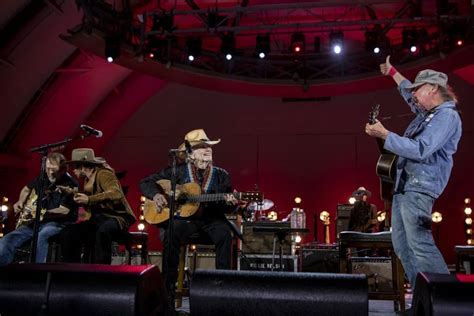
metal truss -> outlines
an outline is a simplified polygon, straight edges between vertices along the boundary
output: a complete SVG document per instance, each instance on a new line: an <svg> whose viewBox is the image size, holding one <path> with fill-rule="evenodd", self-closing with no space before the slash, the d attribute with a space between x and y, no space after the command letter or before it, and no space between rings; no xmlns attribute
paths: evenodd
<svg viewBox="0 0 474 316"><path fill-rule="evenodd" d="M271 36L299 31L309 34L328 33L333 30L364 32L368 30L374 30L384 35L391 29L414 28L422 28L429 31L423 43L421 52L416 55L409 54L401 43L393 43L388 52L400 62L407 62L436 54L449 52L454 47L444 44L446 36L450 36L443 26L452 23L462 22L467 26L470 16L459 15L455 6L443 14L423 15L421 11L421 1L366 0L352 1L346 0L336 1L248 6L248 1L243 1L239 7L202 9L192 0L185 0L190 10L163 9L142 13L135 17L131 11L115 12L102 1L84 1L83 5L85 16L83 25L86 30L95 28L109 35L119 33L123 41L133 46L137 55L169 65L210 75L231 77L266 82L289 82L294 81L302 84L304 88L316 82L339 81L349 77L366 75L375 72L383 58L361 49L350 51L340 56L308 49L306 53L296 55L289 51L289 43L275 42L277 49L273 49L263 60L256 56L255 47L236 48L232 61L227 61L219 51L202 48L201 55L192 62L187 61L188 51L186 47L186 39L192 37L209 38L216 37L221 38L227 34L235 36L252 36L266 32ZM379 13L379 7L388 4L399 8L388 17L386 13ZM174 22L184 18L196 20L192 27L182 27Z"/></svg>

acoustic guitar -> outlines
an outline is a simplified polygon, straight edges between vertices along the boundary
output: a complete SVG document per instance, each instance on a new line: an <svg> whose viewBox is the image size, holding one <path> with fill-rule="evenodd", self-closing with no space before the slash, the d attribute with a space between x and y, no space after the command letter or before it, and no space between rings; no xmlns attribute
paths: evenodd
<svg viewBox="0 0 474 316"><path fill-rule="evenodd" d="M189 218L198 213L200 207L200 203L205 202L224 201L226 195L231 194L239 201L262 201L263 197L262 192L242 192L226 193L202 194L200 185L192 182L176 186L176 198L177 202L175 216L183 218ZM159 224L168 220L170 215L170 211L168 207L159 210L153 200L145 199L143 207L143 214L146 221L151 224ZM171 184L169 180L161 180L157 182L163 189L166 197L169 199L171 188Z"/></svg>
<svg viewBox="0 0 474 316"><path fill-rule="evenodd" d="M380 187L381 197L384 201L391 202L393 197L393 192L396 175L396 170L397 156L389 151L384 149L384 140L377 137L376 140L381 153L377 162L376 169L376 173L380 180ZM380 105L376 104L372 109L369 115L369 124L375 124L380 111Z"/></svg>

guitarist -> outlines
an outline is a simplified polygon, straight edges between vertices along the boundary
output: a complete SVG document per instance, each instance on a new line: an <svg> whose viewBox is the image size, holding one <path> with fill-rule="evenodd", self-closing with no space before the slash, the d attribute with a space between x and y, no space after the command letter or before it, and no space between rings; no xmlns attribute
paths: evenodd
<svg viewBox="0 0 474 316"><path fill-rule="evenodd" d="M231 269L231 251L232 235L231 228L224 214L233 210L238 202L233 195L228 194L223 202L201 203L202 208L199 218L192 220L177 219L173 220L172 252L168 247L169 243L168 238L167 221L160 234L164 245L163 259L170 258L169 262L163 260L163 273L165 277L165 283L168 290L174 289L177 277L180 244L186 242L189 236L197 233L207 235L216 246L216 269ZM192 182L198 183L201 187L202 193L232 193L231 179L227 171L213 165L213 146L219 143L221 139L215 140L210 140L203 129L195 129L185 135L185 142L179 148L185 150L185 143L192 148L191 154L187 151L184 163L177 165L177 185ZM144 196L154 201L159 211L169 204L162 188L158 185L157 180L171 180L171 168L168 167L143 179L140 183L140 189Z"/></svg>
<svg viewBox="0 0 474 316"><path fill-rule="evenodd" d="M92 263L105 264L111 264L113 238L127 230L136 220L134 213L125 197L119 181L113 169L107 164L103 158L96 157L92 148L77 148L72 151L71 161L66 162L75 164L74 173L84 180L84 193L78 193L74 195L74 201L85 208L90 214L90 219L67 227L61 235L61 246L64 262L80 262L81 250L82 243L85 241L88 245L93 247Z"/></svg>
<svg viewBox="0 0 474 316"><path fill-rule="evenodd" d="M390 76L396 83L402 97L416 116L402 136L387 130L378 120L374 125L367 124L365 130L368 135L385 139L384 148L398 156L397 169L392 208L392 239L395 252L401 260L405 271L414 290L417 272L450 273L440 252L434 242L431 229L431 213L434 202L443 191L447 184L453 164L453 157L462 133L461 121L456 106L457 98L448 84L448 78L446 74L429 69L421 71L417 74L414 83L410 82L392 66L388 55L385 62L379 66L383 75Z"/></svg>
<svg viewBox="0 0 474 316"><path fill-rule="evenodd" d="M56 190L56 186L66 186L76 190L79 184L66 172L65 157L59 153L53 152L48 155L46 161L46 166L47 182L44 187L46 189L44 199L39 206L46 211L45 212L39 226L38 239L36 255L36 263L42 263L46 262L48 250L48 239L53 236L61 232L67 222L75 222L77 218L77 207L71 196ZM4 237L0 239L0 265L6 265L13 261L16 249L20 248L24 244L32 239L33 235L33 230L34 214L30 213L36 211L37 193L40 186L40 177L38 176L21 190L19 200L13 205L15 213L21 213L17 229L11 232Z"/></svg>

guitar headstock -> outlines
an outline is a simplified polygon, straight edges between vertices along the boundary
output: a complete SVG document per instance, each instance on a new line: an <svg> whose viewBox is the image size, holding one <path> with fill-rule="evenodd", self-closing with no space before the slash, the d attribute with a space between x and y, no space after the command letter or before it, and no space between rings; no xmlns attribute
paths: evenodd
<svg viewBox="0 0 474 316"><path fill-rule="evenodd" d="M261 202L263 199L263 194L264 193L255 191L256 192L241 192L239 198L240 200L245 201L252 201Z"/></svg>
<svg viewBox="0 0 474 316"><path fill-rule="evenodd" d="M369 112L369 116L368 123L372 125L376 123L376 120L379 114L380 110L380 104L376 104L371 108L373 109Z"/></svg>

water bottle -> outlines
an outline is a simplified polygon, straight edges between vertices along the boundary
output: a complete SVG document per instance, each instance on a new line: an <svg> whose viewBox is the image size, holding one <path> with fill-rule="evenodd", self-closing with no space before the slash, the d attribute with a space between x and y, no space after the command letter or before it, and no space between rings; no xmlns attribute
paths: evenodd
<svg viewBox="0 0 474 316"><path fill-rule="evenodd" d="M306 215L303 209L299 208L299 213L298 211L299 217L298 217L299 219L299 227L297 228L306 228Z"/></svg>
<svg viewBox="0 0 474 316"><path fill-rule="evenodd" d="M298 228L298 208L293 208L290 214L290 227L293 228Z"/></svg>

